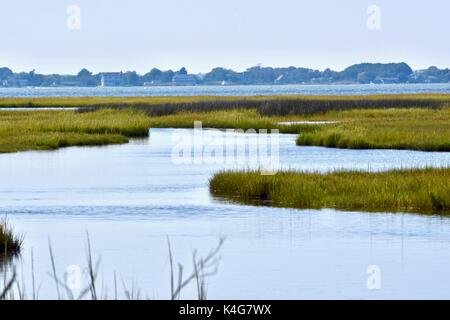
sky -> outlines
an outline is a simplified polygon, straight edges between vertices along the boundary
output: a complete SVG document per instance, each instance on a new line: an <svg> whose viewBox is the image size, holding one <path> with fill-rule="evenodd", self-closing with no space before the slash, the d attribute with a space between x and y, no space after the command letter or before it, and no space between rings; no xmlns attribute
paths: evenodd
<svg viewBox="0 0 450 320"><path fill-rule="evenodd" d="M450 66L450 43L448 39L450 31L450 1L445 0L261 0L20 0L0 0L0 66L7 66L16 71L29 71L33 69L40 73L74 74L84 67L94 72L135 70L142 74L154 67L177 70L184 66L192 73L206 72L215 67L220 66L240 71L255 65L284 67L291 66L341 70L352 64L363 62L406 62L414 69L422 69L434 65L442 68Z"/></svg>

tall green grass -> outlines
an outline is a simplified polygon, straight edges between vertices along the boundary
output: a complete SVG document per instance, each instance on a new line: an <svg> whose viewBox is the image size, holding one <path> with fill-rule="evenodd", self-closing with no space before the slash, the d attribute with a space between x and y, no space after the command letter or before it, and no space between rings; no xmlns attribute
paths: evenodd
<svg viewBox="0 0 450 320"><path fill-rule="evenodd" d="M313 114L319 114L334 110L366 109L403 108L430 108L434 109L443 107L450 106L450 95L376 95L372 96L268 96L246 97L181 97L164 100L160 98L156 98L132 102L126 102L126 99L121 102L112 102L94 105L86 105L81 109L87 111L107 107L122 108L131 105L144 111L150 115L155 116L174 114L182 112L204 112L243 109L256 109L261 115L270 116L302 115Z"/></svg>
<svg viewBox="0 0 450 320"><path fill-rule="evenodd" d="M68 146L99 145L125 143L132 137L144 137L148 135L149 117L141 112L130 109L123 110L101 110L88 114L82 114L72 111L0 111L0 153L30 150L50 150Z"/></svg>
<svg viewBox="0 0 450 320"><path fill-rule="evenodd" d="M358 110L335 112L330 112L313 119L329 120L338 121L334 125L319 126L308 132L301 133L297 140L297 145L312 146L320 146L336 148L363 149L404 149L426 151L450 151L450 108L444 108L436 110L416 109Z"/></svg>
<svg viewBox="0 0 450 320"><path fill-rule="evenodd" d="M194 128L194 121L201 121L203 128L234 129L241 129L245 130L250 129L265 129L269 130L273 129L277 129L282 133L296 133L310 131L317 127L314 125L297 124L289 125L280 125L279 122L286 119L276 117L272 117L260 115L255 109L236 109L236 110L201 112L186 112L169 115L154 117L150 117L150 126L154 128Z"/></svg>
<svg viewBox="0 0 450 320"><path fill-rule="evenodd" d="M438 108L450 106L450 95L440 94L414 94L410 95L381 95L359 96L302 96L298 95L286 96L269 96L217 97L205 96L183 97L72 97L50 98L0 98L0 107L73 107L80 108L84 111L91 111L103 108L124 108L133 107L138 108L153 116L159 116L185 112L203 112L242 109L256 109L261 115L272 116L280 116L296 114L318 114L333 110L388 108L411 108L415 107L426 108Z"/></svg>
<svg viewBox="0 0 450 320"><path fill-rule="evenodd" d="M147 137L149 128L192 128L195 121L202 121L203 127L249 129L278 129L282 133L300 133L297 141L297 145L310 145L342 148L365 149L371 148L420 150L427 151L450 151L450 107L371 109L357 109L319 113L295 114L299 110L283 115L275 115L283 112L271 111L272 115L266 115L257 108L228 108L216 110L207 107L209 98L204 101L197 102L203 104L202 111L182 111L183 107L154 113L148 108L135 107L95 108L89 112L67 111L0 111L0 153L30 150L49 150L67 146L98 145L125 143L132 137ZM280 121L331 120L337 123L323 125L313 124L305 124L279 125ZM446 100L442 97L438 98L431 96L441 104ZM286 101L300 99L295 97L285 97ZM311 98L319 101L325 97ZM333 97L338 100L350 98ZM368 99L368 104L372 99L379 101L373 97ZM230 98L233 104L237 101Z"/></svg>
<svg viewBox="0 0 450 320"><path fill-rule="evenodd" d="M352 210L398 212L433 213L445 214L450 213L450 168L438 169L407 169L376 173L351 171L341 171L324 174L318 173L308 173L291 171L287 172L281 172L272 176L265 176L256 171L238 172L233 171L217 173L210 181L210 190L213 195L237 202L252 204L269 204L275 206L293 208L312 208L316 209L325 208L333 208L345 210Z"/></svg>

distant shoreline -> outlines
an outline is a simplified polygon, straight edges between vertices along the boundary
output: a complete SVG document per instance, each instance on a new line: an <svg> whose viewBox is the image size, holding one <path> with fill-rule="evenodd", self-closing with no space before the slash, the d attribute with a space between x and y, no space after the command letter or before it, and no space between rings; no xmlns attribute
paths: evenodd
<svg viewBox="0 0 450 320"><path fill-rule="evenodd" d="M303 85L231 85L219 86L207 85L185 86L170 86L106 87L36 87L14 88L0 88L0 99L17 98L67 98L71 97L82 98L95 97L97 98L106 97L209 97L281 96L361 96L376 95L399 94L450 94L450 83L446 84L369 84L350 84L340 85L336 84L324 85L311 84Z"/></svg>
<svg viewBox="0 0 450 320"><path fill-rule="evenodd" d="M207 84L183 85L177 85L168 83L166 84L151 85L123 86L33 86L11 87L4 87L0 86L0 90L15 89L42 89L44 90L62 88L76 88L95 89L95 88L107 90L111 88L179 88L212 87L263 87L297 87L301 86L310 87L349 86L347 87L356 86L368 86L385 87L392 86L390 87L401 86L450 86L450 82L442 83L410 83L404 82L406 83L302 83L294 84L296 83L284 84L267 84L263 83L259 84L223 84L225 85L217 84Z"/></svg>
<svg viewBox="0 0 450 320"><path fill-rule="evenodd" d="M137 86L141 87L150 86L223 85L291 85L300 84L304 85L355 84L403 84L450 83L450 69L440 69L433 66L423 70L413 70L407 63L362 63L352 65L341 71L336 71L329 69L322 70L300 67L269 67L255 66L240 72L220 67L213 68L210 72L193 74L184 67L177 71L171 70L162 70L155 68L144 74L139 74L135 71L104 72L94 73L84 68L76 74L39 74L34 71L17 73L7 67L0 68L0 87L96 87Z"/></svg>

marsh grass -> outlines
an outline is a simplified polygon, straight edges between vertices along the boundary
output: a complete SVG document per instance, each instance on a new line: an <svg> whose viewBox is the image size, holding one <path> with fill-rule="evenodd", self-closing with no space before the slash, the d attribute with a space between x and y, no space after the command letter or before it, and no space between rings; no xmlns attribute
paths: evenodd
<svg viewBox="0 0 450 320"><path fill-rule="evenodd" d="M339 121L334 124L323 126L318 126L312 130L300 134L297 140L297 145L355 149L404 149L424 151L450 151L450 108L444 108L436 110L416 109L394 109L381 110L356 110L337 112L330 112L313 119Z"/></svg>
<svg viewBox="0 0 450 320"><path fill-rule="evenodd" d="M33 106L55 106L58 102L62 106L86 106L80 111L0 111L0 153L30 150L50 150L70 146L102 145L126 143L133 137L148 137L148 128L193 128L195 121L202 121L203 127L239 129L277 129L282 133L300 134L297 140L297 145L310 145L341 148L364 149L378 148L385 149L407 149L429 151L450 151L450 118L449 95L393 95L389 96L348 97L303 97L299 96L277 97L183 97L97 98L70 98L32 99ZM279 122L321 120L338 121L332 124L302 124L280 125ZM26 104L23 99L0 99L3 104Z"/></svg>
<svg viewBox="0 0 450 320"><path fill-rule="evenodd" d="M254 109L237 109L235 110L202 112L187 112L170 115L155 117L151 117L150 124L152 128L194 128L194 121L202 121L202 128L235 129L240 129L244 130L253 129L257 130L262 129L277 129L282 133L298 133L304 130L309 132L314 129L314 125L295 124L291 125L279 125L279 120L284 118L262 116Z"/></svg>
<svg viewBox="0 0 450 320"><path fill-rule="evenodd" d="M14 230L9 224L6 217L0 220L0 255L3 257L7 257L13 255L15 255L19 253L21 249L23 241L23 236L15 234Z"/></svg>
<svg viewBox="0 0 450 320"><path fill-rule="evenodd" d="M88 114L82 114L72 111L0 111L0 153L13 152L29 150L50 150L70 146L101 145L127 143L131 137L148 137L149 117L141 112L131 109L123 110L101 110Z"/></svg>
<svg viewBox="0 0 450 320"><path fill-rule="evenodd" d="M265 176L256 171L241 172L237 171L223 172L216 174L210 181L210 192L216 196L241 203L254 204L263 204L281 207L309 209L334 208L344 210L351 210L448 214L450 210L450 168L438 169L414 169L394 170L386 172L339 171L325 174L289 171L270 176Z"/></svg>
<svg viewBox="0 0 450 320"><path fill-rule="evenodd" d="M138 108L153 116L159 116L187 112L202 112L244 109L256 109L261 115L272 116L276 115L281 116L295 114L318 114L333 110L365 109L382 108L410 108L414 107L427 108L440 108L450 105L450 95L440 94L416 94L406 95L401 94L397 95L342 96L303 96L299 95L285 96L251 96L231 97L217 96L219 97L205 96L181 97L69 97L47 98L0 98L0 107L25 107L29 108L50 107L63 107L80 108L84 111L91 111L104 108L124 108L133 107Z"/></svg>
<svg viewBox="0 0 450 320"><path fill-rule="evenodd" d="M182 112L202 112L213 111L236 110L238 109L255 110L260 114L264 116L312 115L317 114L321 114L330 111L338 111L356 109L371 109L400 108L427 108L435 109L450 106L450 95L444 96L413 96L394 95L390 96L348 96L344 97L328 96L294 96L284 97L280 96L266 97L248 97L223 100L197 101L185 103L181 102L149 105L138 105L136 106L149 114L157 116Z"/></svg>
<svg viewBox="0 0 450 320"><path fill-rule="evenodd" d="M71 146L88 146L126 143L133 137L147 137L149 133L149 128L194 128L194 121L203 121L203 127L249 129L278 129L282 132L291 133L299 133L303 125L282 126L278 125L277 119L260 115L254 110L242 110L214 111L199 113L187 112L164 116L148 116L145 112L132 108L124 109L103 109L87 113L81 113L74 111L0 111L0 153L14 152L29 150L51 150ZM312 126L304 126L306 130L311 130Z"/></svg>

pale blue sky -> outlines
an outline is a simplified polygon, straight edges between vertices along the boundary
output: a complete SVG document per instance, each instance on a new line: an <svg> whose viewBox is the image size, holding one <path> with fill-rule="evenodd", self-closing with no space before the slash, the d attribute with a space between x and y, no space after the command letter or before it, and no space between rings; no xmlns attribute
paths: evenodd
<svg viewBox="0 0 450 320"><path fill-rule="evenodd" d="M95 72L114 70L136 70L142 74L153 67L177 69L184 65L192 72L205 72L216 66L223 66L240 71L259 63L265 66L302 66L320 69L327 67L339 70L351 64L361 62L407 62L415 69L436 65L440 67L450 67L450 42L447 37L450 32L450 1L446 0L308 0L94 0L2 0L0 4L0 66L8 66L17 71L28 71L34 68L40 73L77 73L83 66ZM81 8L81 30L72 31L66 27L67 7L73 4ZM368 30L366 23L368 18L367 7L374 4L381 8L381 30Z"/></svg>

